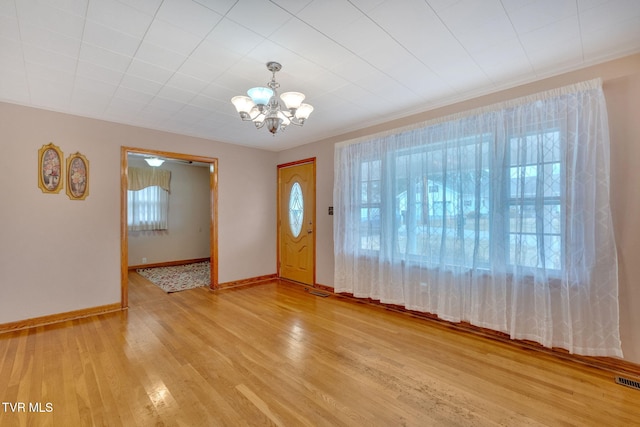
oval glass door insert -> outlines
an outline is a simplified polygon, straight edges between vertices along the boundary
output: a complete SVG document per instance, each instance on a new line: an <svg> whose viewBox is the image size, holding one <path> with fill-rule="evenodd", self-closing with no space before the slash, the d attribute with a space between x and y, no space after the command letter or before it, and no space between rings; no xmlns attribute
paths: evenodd
<svg viewBox="0 0 640 427"><path fill-rule="evenodd" d="M291 189L289 200L289 223L291 231L294 237L298 237L300 234L302 226L304 210L304 205L301 187L299 183L295 182Z"/></svg>

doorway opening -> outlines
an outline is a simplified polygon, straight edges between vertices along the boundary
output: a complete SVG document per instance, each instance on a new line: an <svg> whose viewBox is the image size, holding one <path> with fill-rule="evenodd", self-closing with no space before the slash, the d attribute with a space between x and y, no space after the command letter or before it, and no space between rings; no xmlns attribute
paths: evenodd
<svg viewBox="0 0 640 427"><path fill-rule="evenodd" d="M120 212L121 220L121 308L128 308L128 276L129 262L127 212L128 170L128 161L129 155L139 155L151 157L157 157L169 160L178 160L208 165L209 169L210 218L209 254L210 258L210 279L209 289L218 289L217 224L218 213L217 206L217 197L218 193L217 184L218 159L216 158L162 151L122 146L121 151L121 192L120 196L121 206Z"/></svg>

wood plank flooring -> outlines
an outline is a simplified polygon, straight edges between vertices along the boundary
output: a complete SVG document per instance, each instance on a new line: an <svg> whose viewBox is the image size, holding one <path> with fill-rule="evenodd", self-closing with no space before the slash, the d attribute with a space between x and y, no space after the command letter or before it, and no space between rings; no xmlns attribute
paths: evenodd
<svg viewBox="0 0 640 427"><path fill-rule="evenodd" d="M623 426L640 425L640 391L615 384L612 374L547 355L474 336L404 314L334 296L323 298L309 294L303 287L275 280L265 284L211 291L203 287L168 295L133 272L129 282L130 310L13 332L0 334L0 426L265 426Z"/></svg>

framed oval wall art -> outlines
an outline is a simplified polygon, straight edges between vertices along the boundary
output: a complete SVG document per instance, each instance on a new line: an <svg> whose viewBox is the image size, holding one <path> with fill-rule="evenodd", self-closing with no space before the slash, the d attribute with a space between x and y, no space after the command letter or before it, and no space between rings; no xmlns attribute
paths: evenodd
<svg viewBox="0 0 640 427"><path fill-rule="evenodd" d="M52 142L42 146L38 151L38 185L42 192L52 194L59 193L63 186L62 166L63 158L63 154L59 147L55 146Z"/></svg>
<svg viewBox="0 0 640 427"><path fill-rule="evenodd" d="M66 192L70 199L75 200L83 200L88 196L89 188L89 163L85 156L77 152L69 156L66 161L66 173L67 179Z"/></svg>

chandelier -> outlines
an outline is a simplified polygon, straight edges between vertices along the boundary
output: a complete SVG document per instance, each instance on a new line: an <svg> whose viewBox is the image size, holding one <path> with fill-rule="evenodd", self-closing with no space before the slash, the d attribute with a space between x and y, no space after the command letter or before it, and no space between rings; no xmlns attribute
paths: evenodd
<svg viewBox="0 0 640 427"><path fill-rule="evenodd" d="M254 87L247 91L248 96L235 96L231 100L243 121L253 121L258 130L266 125L267 129L274 135L279 131L283 131L291 124L302 127L313 110L311 105L302 103L306 95L298 92L287 92L280 95L279 101L277 91L280 86L275 79L275 73L281 70L282 66L277 62L271 61L266 64L267 69L272 72L272 80L267 83L267 87ZM284 109L281 104L281 100L284 104Z"/></svg>

